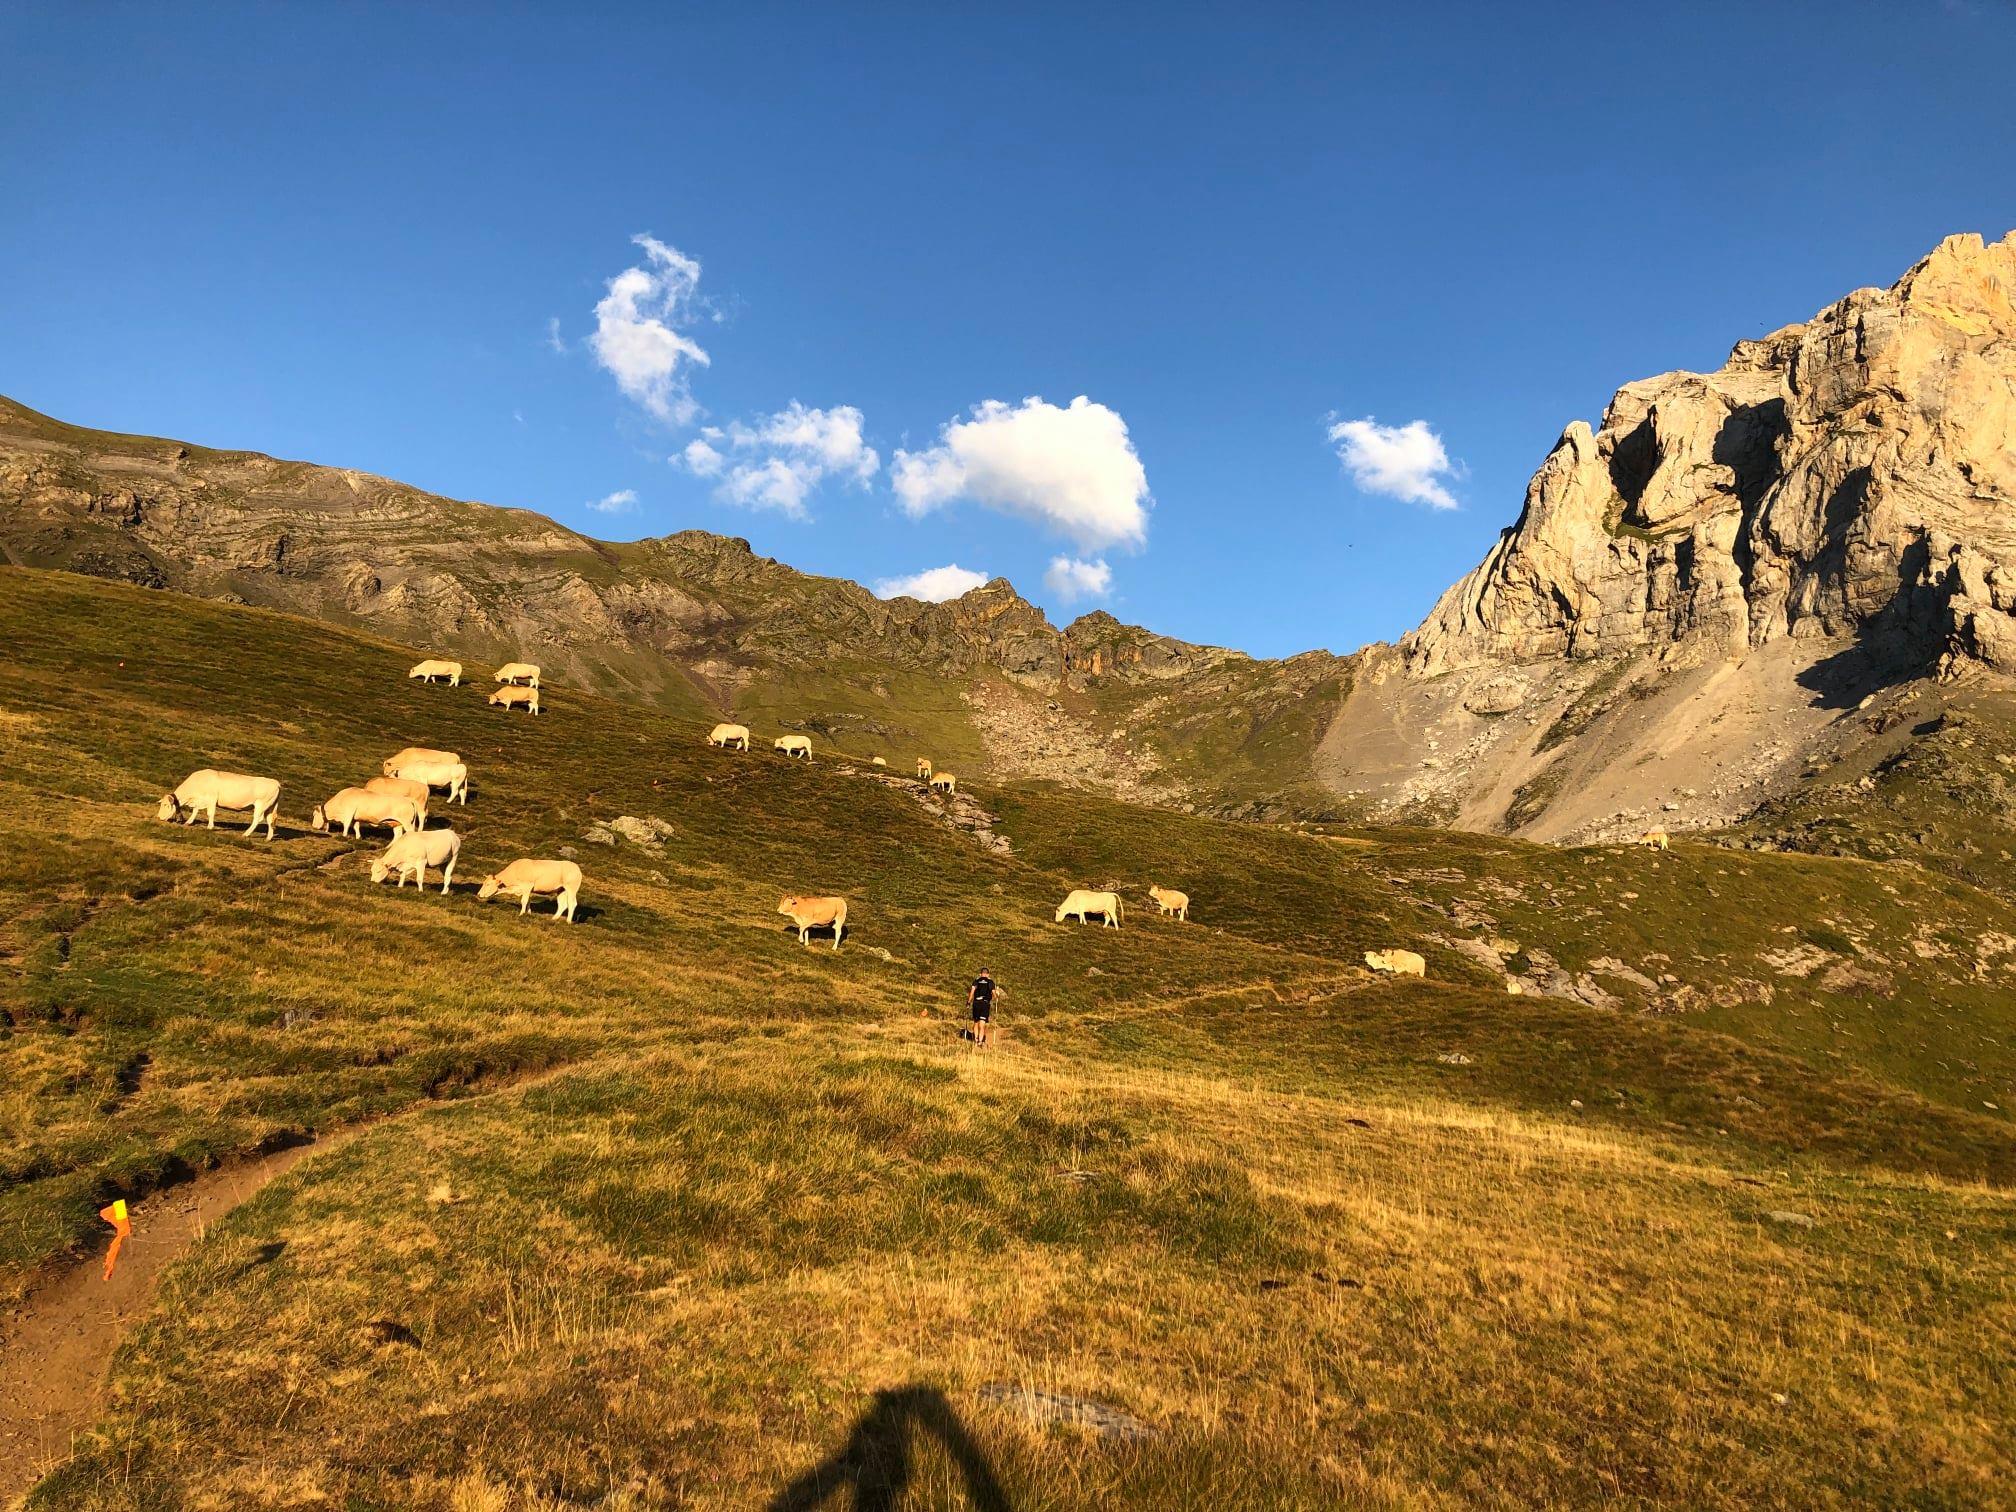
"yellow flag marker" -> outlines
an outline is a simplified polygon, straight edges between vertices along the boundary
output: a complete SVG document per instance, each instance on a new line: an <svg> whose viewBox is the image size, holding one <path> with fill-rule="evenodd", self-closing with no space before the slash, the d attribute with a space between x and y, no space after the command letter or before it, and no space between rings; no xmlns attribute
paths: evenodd
<svg viewBox="0 0 2016 1512"><path fill-rule="evenodd" d="M124 1199L116 1199L113 1203L100 1210L100 1217L114 1228L114 1236L107 1254L103 1278L110 1280L121 1245L131 1232L127 1203Z"/></svg>

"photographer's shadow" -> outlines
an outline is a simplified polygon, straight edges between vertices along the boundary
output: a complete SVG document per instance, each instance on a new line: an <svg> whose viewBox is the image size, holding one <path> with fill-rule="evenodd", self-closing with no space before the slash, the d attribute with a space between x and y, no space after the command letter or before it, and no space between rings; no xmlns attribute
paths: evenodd
<svg viewBox="0 0 2016 1512"><path fill-rule="evenodd" d="M912 1479L915 1429L932 1435L945 1447L963 1475L968 1503L981 1512L1010 1512L1010 1504L986 1458L941 1392L932 1387L913 1386L879 1392L838 1451L787 1485L769 1504L769 1512L809 1512L826 1506L841 1489L852 1487L852 1512L895 1512Z"/></svg>

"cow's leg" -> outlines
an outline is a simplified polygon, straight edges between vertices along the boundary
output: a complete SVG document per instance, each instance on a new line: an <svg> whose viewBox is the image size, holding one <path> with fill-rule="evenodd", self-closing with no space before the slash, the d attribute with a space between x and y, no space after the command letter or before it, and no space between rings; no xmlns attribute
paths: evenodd
<svg viewBox="0 0 2016 1512"><path fill-rule="evenodd" d="M443 870L441 891L444 896L449 895L452 876L456 862L456 858L451 856Z"/></svg>
<svg viewBox="0 0 2016 1512"><path fill-rule="evenodd" d="M529 906L532 893L529 885L521 889L521 917L529 912Z"/></svg>
<svg viewBox="0 0 2016 1512"><path fill-rule="evenodd" d="M214 830L217 807L216 802L213 798L207 806L207 828Z"/></svg>

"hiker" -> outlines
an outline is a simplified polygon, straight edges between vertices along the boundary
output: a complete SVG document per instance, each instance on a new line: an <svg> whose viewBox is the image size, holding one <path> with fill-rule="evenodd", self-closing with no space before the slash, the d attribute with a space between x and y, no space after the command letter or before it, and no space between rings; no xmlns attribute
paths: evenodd
<svg viewBox="0 0 2016 1512"><path fill-rule="evenodd" d="M969 988L968 1001L972 1018L972 1027L968 1035L978 1047L986 1048L993 1004L1000 991L988 970L983 968Z"/></svg>

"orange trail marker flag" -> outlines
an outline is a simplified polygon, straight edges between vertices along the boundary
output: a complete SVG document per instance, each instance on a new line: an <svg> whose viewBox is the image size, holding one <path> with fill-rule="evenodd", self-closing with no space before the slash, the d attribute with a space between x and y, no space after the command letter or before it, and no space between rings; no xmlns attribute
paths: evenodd
<svg viewBox="0 0 2016 1512"><path fill-rule="evenodd" d="M106 1259L104 1278L110 1280L121 1245L131 1232L131 1225L126 1200L117 1198L113 1203L100 1210L100 1217L114 1228L114 1234Z"/></svg>

